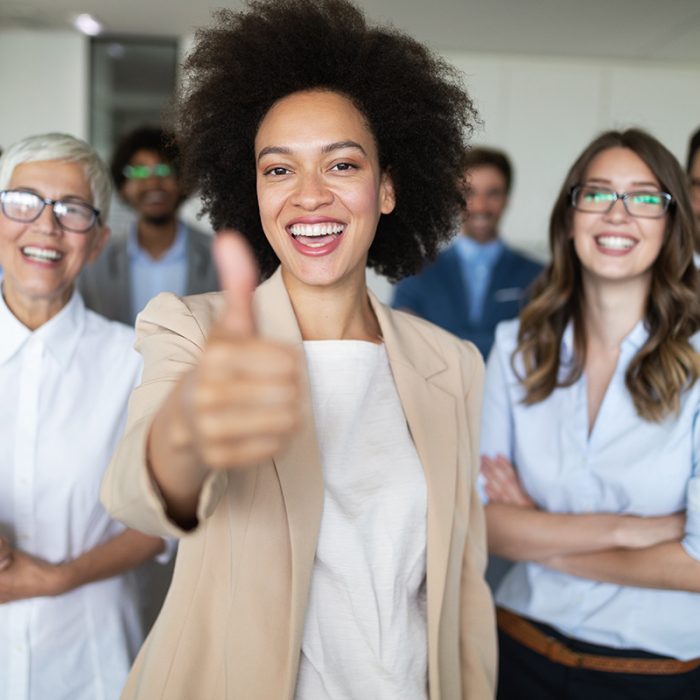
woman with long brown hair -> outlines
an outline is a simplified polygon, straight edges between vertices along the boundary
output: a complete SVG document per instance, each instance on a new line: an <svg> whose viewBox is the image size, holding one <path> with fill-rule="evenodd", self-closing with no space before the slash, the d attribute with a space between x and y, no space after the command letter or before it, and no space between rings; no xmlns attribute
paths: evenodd
<svg viewBox="0 0 700 700"><path fill-rule="evenodd" d="M697 698L700 685L700 540L699 407L700 287L693 261L694 223L681 169L674 157L654 138L639 130L603 133L586 148L568 173L552 213L550 235L552 263L543 274L519 320L502 324L488 364L481 450L490 552L517 562L497 590L501 660L498 698Z"/></svg>

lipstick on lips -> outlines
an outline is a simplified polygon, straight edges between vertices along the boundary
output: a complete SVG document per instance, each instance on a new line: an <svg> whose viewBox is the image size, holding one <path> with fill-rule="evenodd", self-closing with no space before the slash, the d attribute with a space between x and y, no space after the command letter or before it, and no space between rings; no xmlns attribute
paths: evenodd
<svg viewBox="0 0 700 700"><path fill-rule="evenodd" d="M307 256L316 257L327 255L333 252L340 244L346 225L340 221L323 217L304 217L291 222L285 227L292 240L294 247L301 253Z"/></svg>

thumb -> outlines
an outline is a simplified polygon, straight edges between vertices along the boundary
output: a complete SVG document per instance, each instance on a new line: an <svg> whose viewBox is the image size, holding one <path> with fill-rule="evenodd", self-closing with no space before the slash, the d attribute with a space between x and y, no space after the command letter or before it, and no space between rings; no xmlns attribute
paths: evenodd
<svg viewBox="0 0 700 700"><path fill-rule="evenodd" d="M225 230L216 234L212 252L217 269L221 286L227 297L225 310L220 320L220 324L225 332L234 335L251 335L256 331L252 306L252 298L259 279L258 268L249 245L240 233L230 230Z"/></svg>

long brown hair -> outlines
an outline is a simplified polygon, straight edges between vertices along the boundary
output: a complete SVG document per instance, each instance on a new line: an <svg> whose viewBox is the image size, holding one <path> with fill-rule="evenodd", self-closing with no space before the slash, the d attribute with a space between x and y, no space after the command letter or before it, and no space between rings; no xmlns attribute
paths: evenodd
<svg viewBox="0 0 700 700"><path fill-rule="evenodd" d="M570 386L580 378L585 364L586 334L583 319L583 296L581 267L570 236L573 215L570 198L571 188L581 183L592 160L601 152L611 148L621 147L633 151L652 171L662 187L673 199L667 214L667 226L661 250L653 265L650 290L646 305L645 323L650 336L628 366L625 381L638 414L646 420L658 422L679 409L681 394L697 380L700 373L699 357L689 342L689 337L700 328L700 277L693 262L694 240L694 222L683 171L673 155L657 140L641 130L631 129L623 132L608 131L596 138L581 154L568 172L554 206L550 221L549 238L552 261L534 285L532 299L521 313L517 347L512 357L512 364L526 391L524 403L530 405L544 400L558 387ZM574 350L572 360L560 368L560 349L565 328L571 320L574 331Z"/></svg>

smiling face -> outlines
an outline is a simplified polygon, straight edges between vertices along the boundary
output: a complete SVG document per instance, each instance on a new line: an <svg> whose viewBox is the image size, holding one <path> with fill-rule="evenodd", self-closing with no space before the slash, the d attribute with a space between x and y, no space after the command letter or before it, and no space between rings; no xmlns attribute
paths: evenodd
<svg viewBox="0 0 700 700"><path fill-rule="evenodd" d="M499 224L508 202L507 184L505 176L499 169L491 165L484 165L471 168L465 174L466 189L465 194L466 209L463 214L462 221L462 232L467 236L480 243L486 243L497 238Z"/></svg>
<svg viewBox="0 0 700 700"><path fill-rule="evenodd" d="M120 192L123 198L136 212L140 218L152 223L161 224L173 221L181 199L181 194L174 172L164 177L153 174L143 179L126 179L121 187ZM150 168L162 164L168 164L158 152L145 149L137 150L129 161L129 166L145 166Z"/></svg>
<svg viewBox="0 0 700 700"><path fill-rule="evenodd" d="M584 282L590 284L597 280L622 281L632 279L642 279L649 283L652 266L662 247L668 222L668 214L660 218L643 218L631 216L624 207L622 201L618 199L608 213L573 212L571 233L576 253L581 263ZM662 189L660 183L646 164L630 148L614 147L601 152L593 159L588 167L582 184L604 187L619 193L634 191L658 192Z"/></svg>
<svg viewBox="0 0 700 700"><path fill-rule="evenodd" d="M97 224L87 233L66 232L58 225L51 207L47 204L36 221L27 223L15 222L0 212L0 263L3 269L3 295L8 306L18 318L30 328L36 328L61 310L70 297L76 278L85 264L95 259L104 245L109 234L108 229ZM76 162L54 161L37 161L17 165L6 189L22 189L32 191L43 197L57 200L69 198L93 205L91 189L82 165Z"/></svg>
<svg viewBox="0 0 700 700"><path fill-rule="evenodd" d="M380 170L376 142L363 116L347 97L332 92L308 91L293 94L277 102L268 112L261 123L255 139L258 201L263 231L281 263L285 280L313 286L341 286L347 283L364 285L367 256L381 215L390 213L394 207L394 191L390 178Z"/></svg>

